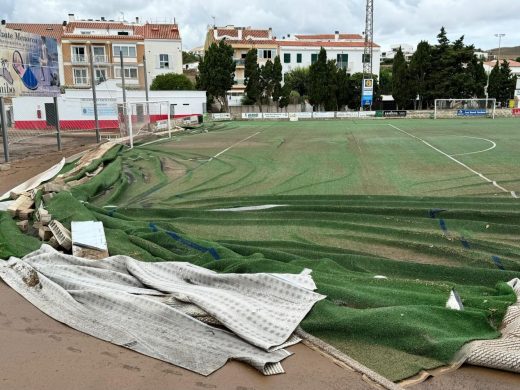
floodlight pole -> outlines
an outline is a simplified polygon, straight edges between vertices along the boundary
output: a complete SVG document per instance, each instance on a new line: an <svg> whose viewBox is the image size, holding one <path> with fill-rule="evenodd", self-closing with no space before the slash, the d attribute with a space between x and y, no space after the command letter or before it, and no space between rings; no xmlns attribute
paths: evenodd
<svg viewBox="0 0 520 390"><path fill-rule="evenodd" d="M499 44L498 53L497 62L500 63L501 46L501 39L507 34L503 33L494 34L496 35L494 36L499 38Z"/></svg>
<svg viewBox="0 0 520 390"><path fill-rule="evenodd" d="M58 97L54 95L53 99L55 111L55 117L56 123L55 125L57 133L56 135L57 137L57 143L58 151L62 151L61 134L61 130L59 114L58 101Z"/></svg>
<svg viewBox="0 0 520 390"><path fill-rule="evenodd" d="M97 105L96 84L96 80L94 70L94 61L93 48L91 43L88 48L89 53L91 80L92 94L93 100L94 118L95 122L96 140L97 144L101 142L99 127L99 122Z"/></svg>
<svg viewBox="0 0 520 390"><path fill-rule="evenodd" d="M7 123L5 109L5 102L4 98L0 95L0 119L2 131L2 137L5 163L9 163L9 157L8 136Z"/></svg>

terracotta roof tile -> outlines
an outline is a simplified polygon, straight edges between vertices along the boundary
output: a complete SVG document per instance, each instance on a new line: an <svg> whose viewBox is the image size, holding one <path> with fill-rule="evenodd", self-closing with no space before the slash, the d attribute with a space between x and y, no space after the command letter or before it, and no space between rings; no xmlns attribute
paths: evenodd
<svg viewBox="0 0 520 390"><path fill-rule="evenodd" d="M178 26L174 24L145 24L143 27L143 35L145 39L166 39L177 40L181 39L179 31Z"/></svg>
<svg viewBox="0 0 520 390"><path fill-rule="evenodd" d="M287 46L310 47L325 47L323 48L332 47L360 47L360 48L364 47L364 42L359 42L337 41L313 41L281 40L277 42L281 46ZM372 47L376 48L381 47L373 42Z"/></svg>
<svg viewBox="0 0 520 390"><path fill-rule="evenodd" d="M269 37L269 30L249 29L245 29L243 32L243 36L246 40L248 37L257 38L264 38L268 39Z"/></svg>
<svg viewBox="0 0 520 390"><path fill-rule="evenodd" d="M520 67L520 62L519 62L512 60L508 60L509 66L512 67ZM483 63L489 66L494 67L496 63L496 60L492 60L494 61L488 61Z"/></svg>
<svg viewBox="0 0 520 390"><path fill-rule="evenodd" d="M225 39L226 43L230 44L253 45L267 45L278 46L278 42L274 40L264 39L244 39L240 40L236 39Z"/></svg>
<svg viewBox="0 0 520 390"><path fill-rule="evenodd" d="M94 34L90 35L80 34L66 34L62 36L62 40L69 39L93 40L133 40L131 41L138 40L142 40L145 38L141 35L108 35Z"/></svg>
<svg viewBox="0 0 520 390"><path fill-rule="evenodd" d="M17 30L30 33L39 35L52 37L56 39L60 40L63 33L63 28L62 24L44 24L22 23L7 23L6 27L10 29Z"/></svg>
<svg viewBox="0 0 520 390"><path fill-rule="evenodd" d="M217 33L219 37L227 36L232 37L237 37L238 39L238 30L234 29L217 29Z"/></svg>
<svg viewBox="0 0 520 390"><path fill-rule="evenodd" d="M335 34L299 34L294 36L297 38L300 39L324 40L334 40L335 38ZM350 39L352 40L363 39L362 35L356 34L339 34L339 39Z"/></svg>
<svg viewBox="0 0 520 390"><path fill-rule="evenodd" d="M121 22L99 21L76 21L72 22L69 22L66 27L66 33L73 33L76 28L93 29L103 29L107 30L114 29L131 29L134 27L131 25L125 24Z"/></svg>

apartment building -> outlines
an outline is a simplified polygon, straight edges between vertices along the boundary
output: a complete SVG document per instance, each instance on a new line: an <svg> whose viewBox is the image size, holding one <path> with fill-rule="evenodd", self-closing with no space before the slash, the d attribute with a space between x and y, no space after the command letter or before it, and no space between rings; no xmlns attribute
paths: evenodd
<svg viewBox="0 0 520 390"><path fill-rule="evenodd" d="M333 34L299 34L292 36L289 35L277 41L279 46L279 53L283 69L283 74L287 73L296 68L303 68L308 67L317 61L318 55L322 47L327 51L327 59L336 61L337 66L345 70L350 74L361 72L363 71L364 52L364 38L358 34L345 34L337 31ZM381 53L379 45L373 43L373 74L379 74L379 65Z"/></svg>
<svg viewBox="0 0 520 390"><path fill-rule="evenodd" d="M245 68L245 58L248 51L254 48L258 49L258 62L260 66L264 65L269 59L273 61L278 54L278 44L273 36L272 29L257 29L249 27L237 27L229 25L224 27L213 27L208 30L205 43L205 50L207 50L212 43L224 40L233 48L236 67L235 76L235 84L230 92L230 96L242 97L245 89L245 78L244 74Z"/></svg>
<svg viewBox="0 0 520 390"><path fill-rule="evenodd" d="M182 73L182 42L177 24L161 24L141 23L137 17L134 22L107 20L103 17L98 20L76 20L74 13L69 15L69 19L61 24L41 24L7 23L7 27L12 29L50 36L57 38L59 42L60 81L63 86L71 88L89 88L91 80L90 61L94 64L94 79L98 84L103 83L120 86L121 80L120 52L123 56L125 83L136 88L143 88L145 84L144 61L146 61L147 78L149 85L157 75L171 72Z"/></svg>
<svg viewBox="0 0 520 390"><path fill-rule="evenodd" d="M415 47L411 45L403 43L401 44L392 45L390 50L388 51L383 52L381 56L381 61L383 61L387 59L392 60L393 60L395 56L399 49L400 47L407 62L410 62L412 57L415 52Z"/></svg>

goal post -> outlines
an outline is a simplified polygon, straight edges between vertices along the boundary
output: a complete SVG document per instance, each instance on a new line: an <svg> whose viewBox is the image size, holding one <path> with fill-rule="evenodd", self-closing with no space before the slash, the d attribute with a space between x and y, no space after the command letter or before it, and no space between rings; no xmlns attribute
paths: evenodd
<svg viewBox="0 0 520 390"><path fill-rule="evenodd" d="M489 99L484 98L480 99L473 98L471 99L435 99L434 114L434 119L447 118L451 118L486 117L494 119L495 115L496 99Z"/></svg>
<svg viewBox="0 0 520 390"><path fill-rule="evenodd" d="M130 148L132 148L136 138L143 138L151 135L160 136L167 136L171 139L171 130L172 124L170 110L170 101L134 101L118 104L118 116L119 128L121 133L121 137L128 137Z"/></svg>

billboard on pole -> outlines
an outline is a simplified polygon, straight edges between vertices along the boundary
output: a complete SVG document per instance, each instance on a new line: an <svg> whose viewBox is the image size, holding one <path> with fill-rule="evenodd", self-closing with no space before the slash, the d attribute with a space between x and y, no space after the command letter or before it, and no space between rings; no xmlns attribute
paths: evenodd
<svg viewBox="0 0 520 390"><path fill-rule="evenodd" d="M372 105L373 101L373 96L374 86L373 88L374 80L372 79L363 79L362 90L362 99L361 105L363 106L367 106Z"/></svg>
<svg viewBox="0 0 520 390"><path fill-rule="evenodd" d="M0 27L0 96L5 97L28 96L57 96L60 92L58 50L58 41L53 38Z"/></svg>

